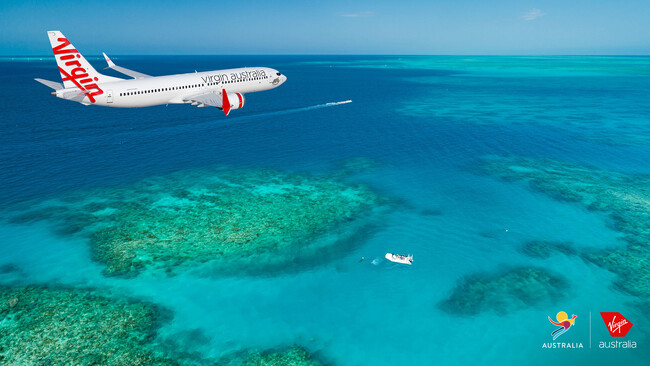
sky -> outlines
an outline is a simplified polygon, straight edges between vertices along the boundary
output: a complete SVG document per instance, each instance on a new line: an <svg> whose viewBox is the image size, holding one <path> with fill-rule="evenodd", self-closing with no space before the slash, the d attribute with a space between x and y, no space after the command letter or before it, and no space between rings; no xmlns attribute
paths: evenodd
<svg viewBox="0 0 650 366"><path fill-rule="evenodd" d="M155 1L42 1L0 0L0 55L49 55L51 51L46 30L60 30L85 54L100 54L105 50L109 55L148 54L320 54L523 55L572 54L617 55L621 54L650 55L650 0L490 0L430 0L318 1L304 0L248 1L244 0L178 1L159 0Z"/></svg>

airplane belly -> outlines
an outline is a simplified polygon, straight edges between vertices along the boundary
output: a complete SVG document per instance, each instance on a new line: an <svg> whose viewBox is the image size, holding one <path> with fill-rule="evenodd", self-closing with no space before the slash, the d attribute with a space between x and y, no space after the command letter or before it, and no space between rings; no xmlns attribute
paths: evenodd
<svg viewBox="0 0 650 366"><path fill-rule="evenodd" d="M153 96L147 96L143 97L133 96L125 96L114 98L113 103L107 104L102 104L102 105L115 107L128 108L133 108L146 107L169 104L174 104L173 96L167 95L157 95Z"/></svg>

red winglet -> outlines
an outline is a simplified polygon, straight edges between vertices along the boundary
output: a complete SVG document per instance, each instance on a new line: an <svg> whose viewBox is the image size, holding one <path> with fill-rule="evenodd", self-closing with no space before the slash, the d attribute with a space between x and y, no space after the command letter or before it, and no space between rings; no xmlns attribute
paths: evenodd
<svg viewBox="0 0 650 366"><path fill-rule="evenodd" d="M229 114L231 107L227 94L225 90L226 89L222 89L222 104L223 110L226 116Z"/></svg>

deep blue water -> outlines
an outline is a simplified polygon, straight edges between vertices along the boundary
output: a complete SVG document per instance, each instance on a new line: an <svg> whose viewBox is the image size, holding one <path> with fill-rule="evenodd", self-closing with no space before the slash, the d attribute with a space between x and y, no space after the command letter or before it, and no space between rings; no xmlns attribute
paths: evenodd
<svg viewBox="0 0 650 366"><path fill-rule="evenodd" d="M541 157L625 172L650 174L650 58L613 58L437 57L413 58L350 56L131 56L113 58L122 66L155 75L245 66L272 66L288 76L288 81L278 89L246 95L246 106L226 117L217 109L175 105L136 109L116 109L81 105L51 97L50 90L31 79L59 80L53 60L0 59L0 205L9 206L22 201L47 198L94 187L118 186L144 178L200 167L264 168L326 174L348 159L362 157L376 162L376 167L346 178L368 184L381 194L406 204L395 211L347 257L316 269L265 278L210 279L195 277L117 279L102 277L100 265L91 261L82 239L56 236L43 226L0 225L0 264L13 263L24 269L24 282L109 287L167 306L174 312L174 322L161 329L164 336L200 329L211 342L184 346L217 357L246 347L270 348L297 343L330 362L343 365L389 364L550 364L608 364L619 360L638 365L650 355L648 311L637 304L640 299L612 288L613 274L574 257L559 257L548 263L523 256L515 249L527 240L565 240L579 247L601 248L621 246L620 236L605 215L531 191L524 184L500 181L475 173L479 157L490 155ZM512 264L543 266L565 275L571 283L570 291L550 306L521 305L507 314L489 311L472 317L454 316L436 307L465 275L494 271ZM620 311L635 324L629 336L641 344L637 350L589 350L589 317L592 313L592 339L608 337L598 311ZM541 344L550 340L547 316L562 310L579 314L579 322L566 342L584 342L586 350L541 350ZM410 268L357 262L359 257L381 257L388 251L415 253L417 263ZM320 108L304 108L346 100L352 103ZM100 70L100 60L89 60Z"/></svg>

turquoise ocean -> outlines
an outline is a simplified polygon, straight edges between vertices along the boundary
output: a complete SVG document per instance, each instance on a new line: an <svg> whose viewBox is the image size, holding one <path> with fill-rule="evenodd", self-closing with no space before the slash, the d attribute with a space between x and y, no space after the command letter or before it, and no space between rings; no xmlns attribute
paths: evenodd
<svg viewBox="0 0 650 366"><path fill-rule="evenodd" d="M218 109L176 105L136 109L88 107L54 98L32 78L59 80L53 58L3 57L0 62L0 286L41 286L94 291L154 304L165 311L151 344L167 353L180 352L203 364L229 359L243 350L276 350L298 344L323 365L610 365L643 365L650 359L650 265L648 261L650 202L650 57L316 56L114 56L115 63L152 75L258 65L276 68L289 78L278 89L246 95L246 106L225 117ZM234 172L267 172L335 180L349 186L364 186L381 200L380 208L360 218L348 229L327 228L309 240L328 240L334 249L296 258L291 263L266 269L257 257L245 258L222 272L218 267L178 267L173 274L152 270L126 276L106 274L106 263L97 260L87 228L72 231L57 210L32 215L35 207L54 200L70 207L118 192L135 192L140 182L161 181L162 193L203 180L215 170L238 177ZM633 324L625 338L612 338L599 312L619 312ZM560 311L577 315L574 325L554 342L550 320ZM412 266L392 263L383 258L387 252L414 254ZM621 250L634 265L595 259ZM635 341L635 349L600 348L600 342ZM581 348L546 348L557 341ZM99 71L103 60L88 58ZM509 175L489 164L499 161ZM559 171L564 178L561 185L553 174ZM0 338L14 337L4 329Z"/></svg>

